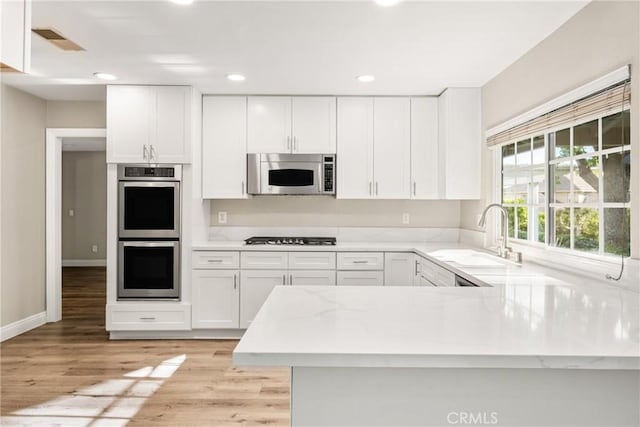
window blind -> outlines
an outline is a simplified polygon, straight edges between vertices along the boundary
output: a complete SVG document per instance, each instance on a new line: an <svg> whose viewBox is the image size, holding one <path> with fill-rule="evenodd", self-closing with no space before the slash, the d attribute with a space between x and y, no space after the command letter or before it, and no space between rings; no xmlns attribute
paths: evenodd
<svg viewBox="0 0 640 427"><path fill-rule="evenodd" d="M592 115L600 114L615 113L630 106L631 93L631 86L627 80L554 110L506 130L498 133L487 138L487 145L491 147L515 141L544 131L566 123L570 123Z"/></svg>

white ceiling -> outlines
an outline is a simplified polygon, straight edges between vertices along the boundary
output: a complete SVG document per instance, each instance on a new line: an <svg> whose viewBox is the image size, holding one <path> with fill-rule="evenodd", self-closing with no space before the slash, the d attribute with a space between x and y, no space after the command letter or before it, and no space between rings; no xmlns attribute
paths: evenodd
<svg viewBox="0 0 640 427"><path fill-rule="evenodd" d="M588 1L439 1L408 1L393 7L379 7L369 0L351 1L197 1L189 6L180 6L165 0L145 1L33 1L33 27L53 27L87 50L83 52L62 51L34 34L32 38L32 75L2 74L2 81L47 99L66 100L104 99L104 82L93 77L96 71L117 74L117 83L192 85L206 93L297 94L439 94L445 87L481 86L558 28L585 5ZM227 73L243 73L248 79L240 83L227 81ZM355 76L371 73L377 77L374 83L358 83Z"/></svg>

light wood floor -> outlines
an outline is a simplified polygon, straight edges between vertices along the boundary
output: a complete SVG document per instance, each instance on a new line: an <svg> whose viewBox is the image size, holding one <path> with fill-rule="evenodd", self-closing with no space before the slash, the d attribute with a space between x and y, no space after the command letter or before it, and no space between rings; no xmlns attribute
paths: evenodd
<svg viewBox="0 0 640 427"><path fill-rule="evenodd" d="M258 370L254 369L236 369L231 366L231 354L237 341L190 340L110 341L104 327L105 311L105 270L101 268L64 268L63 273L63 321L46 325L2 343L0 357L1 368L0 425L25 425L38 422L44 425L207 426L244 425L289 425L289 371L285 369Z"/></svg>

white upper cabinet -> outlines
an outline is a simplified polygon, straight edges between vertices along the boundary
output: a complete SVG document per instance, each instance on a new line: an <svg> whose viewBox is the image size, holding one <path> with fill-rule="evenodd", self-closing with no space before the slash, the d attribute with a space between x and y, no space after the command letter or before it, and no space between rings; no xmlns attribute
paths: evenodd
<svg viewBox="0 0 640 427"><path fill-rule="evenodd" d="M292 147L291 128L291 98L284 96L253 96L248 97L247 120L247 151L250 153L286 153L291 152Z"/></svg>
<svg viewBox="0 0 640 427"><path fill-rule="evenodd" d="M481 133L481 93L479 88L448 88L439 98L439 162L441 169L439 188L441 198L452 199L480 199L480 177Z"/></svg>
<svg viewBox="0 0 640 427"><path fill-rule="evenodd" d="M247 116L247 152L252 153L309 153L332 154L336 152L336 97L297 97L275 96L249 96L248 101Z"/></svg>
<svg viewBox="0 0 640 427"><path fill-rule="evenodd" d="M336 153L336 97L292 97L292 140L291 151L294 153L308 153L331 154Z"/></svg>
<svg viewBox="0 0 640 427"><path fill-rule="evenodd" d="M344 199L367 199L371 198L392 199L408 199L410 195L410 98L374 98L346 97L338 99L338 117L337 121L338 141L337 197Z"/></svg>
<svg viewBox="0 0 640 427"><path fill-rule="evenodd" d="M411 99L411 199L436 199L440 198L438 185L440 170L438 163L438 97L416 97Z"/></svg>
<svg viewBox="0 0 640 427"><path fill-rule="evenodd" d="M410 136L410 98L374 98L374 197L384 199L410 199L410 169L411 159Z"/></svg>
<svg viewBox="0 0 640 427"><path fill-rule="evenodd" d="M191 91L189 87L179 86L140 86L115 85L107 87L107 163L188 163L190 158L190 119Z"/></svg>
<svg viewBox="0 0 640 427"><path fill-rule="evenodd" d="M202 198L207 199L241 199L247 197L246 186L246 156L247 152L246 133L246 118L247 98L239 96L203 96L202 158Z"/></svg>
<svg viewBox="0 0 640 427"><path fill-rule="evenodd" d="M15 0L11 1L0 1L0 68L4 68L25 73L30 73L31 45L31 0Z"/></svg>
<svg viewBox="0 0 640 427"><path fill-rule="evenodd" d="M337 99L337 136L338 140L337 149L337 199L367 199L373 197L373 134L374 104L373 98L363 97L346 97Z"/></svg>

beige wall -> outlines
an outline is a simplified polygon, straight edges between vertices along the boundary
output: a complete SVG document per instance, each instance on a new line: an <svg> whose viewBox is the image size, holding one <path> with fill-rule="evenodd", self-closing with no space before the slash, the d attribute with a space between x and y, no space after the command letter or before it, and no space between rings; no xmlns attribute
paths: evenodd
<svg viewBox="0 0 640 427"><path fill-rule="evenodd" d="M294 197L276 196L263 196L247 200L214 200L210 202L211 210L211 225L218 225L216 212L225 211L228 215L227 225L242 226L369 226L402 227L402 213L410 213L410 224L406 227L458 227L460 218L460 201L414 201L392 200L339 200L329 197L301 196Z"/></svg>
<svg viewBox="0 0 640 427"><path fill-rule="evenodd" d="M11 87L1 84L0 100L2 107L0 119L1 137L0 152L1 196L1 225L0 289L1 302L0 325L3 326L45 310L45 289L44 285L45 271L45 158L44 142L46 113L45 101Z"/></svg>
<svg viewBox="0 0 640 427"><path fill-rule="evenodd" d="M490 128L626 64L632 64L632 149L635 167L639 164L637 159L640 154L640 2L596 1L589 4L555 32L485 85L482 90L483 131ZM464 201L461 207L461 228L476 229L476 216L492 197L492 152L484 149L482 162L483 178L483 197L480 202ZM640 166L632 169L632 202L635 211L632 223L632 257L640 257L640 211Z"/></svg>
<svg viewBox="0 0 640 427"><path fill-rule="evenodd" d="M106 159L105 152L94 152L64 151L62 157L62 260L77 260L106 259L105 243L106 239ZM98 253L92 252L92 245L98 245ZM74 210L74 216L69 216L69 210Z"/></svg>
<svg viewBox="0 0 640 427"><path fill-rule="evenodd" d="M106 103L102 101L47 101L46 126L50 128L106 128Z"/></svg>

